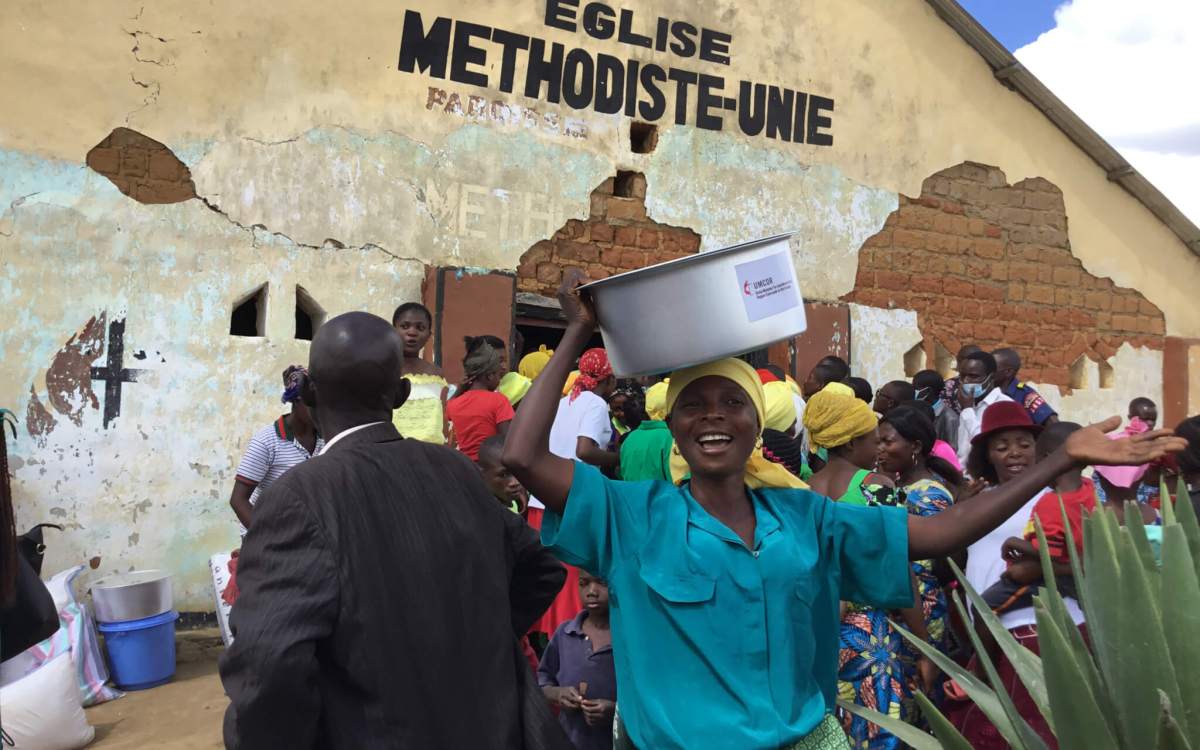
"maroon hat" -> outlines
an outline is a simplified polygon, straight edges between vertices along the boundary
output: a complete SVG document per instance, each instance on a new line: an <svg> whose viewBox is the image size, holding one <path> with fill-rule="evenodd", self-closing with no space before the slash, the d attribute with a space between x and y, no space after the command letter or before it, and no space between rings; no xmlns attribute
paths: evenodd
<svg viewBox="0 0 1200 750"><path fill-rule="evenodd" d="M1034 424L1028 412L1022 405L1010 400L996 402L989 406L983 414L981 432L972 439L972 445L979 445L983 443L992 435L998 432L1013 429L1019 429L1026 430L1035 435L1042 431L1042 427Z"/></svg>

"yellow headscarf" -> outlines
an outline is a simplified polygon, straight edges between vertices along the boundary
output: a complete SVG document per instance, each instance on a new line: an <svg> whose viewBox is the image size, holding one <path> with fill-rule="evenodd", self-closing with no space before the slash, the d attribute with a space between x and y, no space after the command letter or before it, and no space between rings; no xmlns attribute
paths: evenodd
<svg viewBox="0 0 1200 750"><path fill-rule="evenodd" d="M508 399L513 406L517 405L530 389L532 385L532 380L516 372L509 371L502 378L498 386L497 390Z"/></svg>
<svg viewBox="0 0 1200 750"><path fill-rule="evenodd" d="M786 376L786 381L789 386L795 395L799 396L803 395L801 387L790 375Z"/></svg>
<svg viewBox="0 0 1200 750"><path fill-rule="evenodd" d="M535 379L549 363L550 359L554 353L553 350L548 350L545 345L540 345L538 350L525 355L519 362L518 367L518 371L520 375L531 380Z"/></svg>
<svg viewBox="0 0 1200 750"><path fill-rule="evenodd" d="M709 376L723 377L739 385L748 395L756 409L759 426L759 437L766 422L766 410L763 386L757 372L742 360L728 358L722 360L689 368L672 373L667 390L666 411L669 416L678 398L688 385L701 378ZM745 484L752 489L767 488L807 488L807 485L780 465L767 460L762 454L761 440L749 457L745 469ZM690 468L676 449L671 456L672 480L679 485L690 473Z"/></svg>
<svg viewBox="0 0 1200 750"><path fill-rule="evenodd" d="M808 400L804 414L804 426L808 433L811 445L815 448L836 448L872 431L877 427L878 421L870 405L855 396L853 390L844 384L830 383Z"/></svg>
<svg viewBox="0 0 1200 750"><path fill-rule="evenodd" d="M655 384L645 391L645 409L650 419L658 421L665 421L668 415L667 408L667 393L670 380L668 379Z"/></svg>
<svg viewBox="0 0 1200 750"><path fill-rule="evenodd" d="M565 396L572 392L575 382L580 375L580 371L572 371L568 376L561 395Z"/></svg>
<svg viewBox="0 0 1200 750"><path fill-rule="evenodd" d="M782 432L788 430L795 424L797 416L792 390L786 382L774 381L763 385L765 400L765 428Z"/></svg>

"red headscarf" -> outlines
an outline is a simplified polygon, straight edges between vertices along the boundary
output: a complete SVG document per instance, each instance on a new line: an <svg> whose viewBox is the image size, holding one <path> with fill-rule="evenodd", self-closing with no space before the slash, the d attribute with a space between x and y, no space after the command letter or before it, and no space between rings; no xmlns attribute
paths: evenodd
<svg viewBox="0 0 1200 750"><path fill-rule="evenodd" d="M569 403L573 402L583 390L592 391L602 381L614 374L608 359L606 351L602 348L593 348L584 352L579 361L579 376L576 380L570 395Z"/></svg>

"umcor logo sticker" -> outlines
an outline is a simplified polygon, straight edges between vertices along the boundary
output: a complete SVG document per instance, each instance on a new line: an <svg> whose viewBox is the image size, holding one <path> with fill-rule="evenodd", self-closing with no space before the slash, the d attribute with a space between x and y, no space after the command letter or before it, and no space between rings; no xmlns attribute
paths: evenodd
<svg viewBox="0 0 1200 750"><path fill-rule="evenodd" d="M735 266L737 277L742 290L742 296L749 322L755 322L791 310L802 304L788 254L784 251Z"/></svg>

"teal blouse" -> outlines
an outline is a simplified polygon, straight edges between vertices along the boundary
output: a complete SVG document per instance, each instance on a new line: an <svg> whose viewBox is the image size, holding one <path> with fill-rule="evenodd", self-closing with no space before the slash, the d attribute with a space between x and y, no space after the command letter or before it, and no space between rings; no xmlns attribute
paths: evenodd
<svg viewBox="0 0 1200 750"><path fill-rule="evenodd" d="M813 730L835 706L838 658L838 604L843 599L886 608L911 606L914 599L909 576L907 518L905 508L839 505L808 490L780 489L747 490L757 515L753 549L748 549L732 531L697 504L687 488L657 481L625 482L606 479L596 468L577 462L565 514L545 513L542 540L563 560L607 579L621 717L635 746L647 748L775 748L795 742Z"/></svg>

